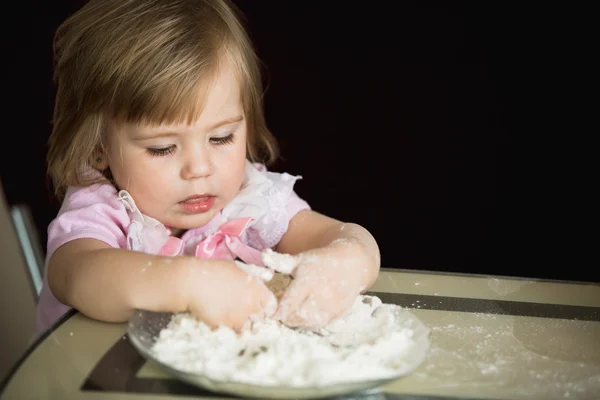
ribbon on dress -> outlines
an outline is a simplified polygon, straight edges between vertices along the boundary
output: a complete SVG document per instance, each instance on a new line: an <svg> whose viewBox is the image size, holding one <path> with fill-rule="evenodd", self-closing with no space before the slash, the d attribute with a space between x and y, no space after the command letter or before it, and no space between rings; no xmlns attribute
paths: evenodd
<svg viewBox="0 0 600 400"><path fill-rule="evenodd" d="M225 259L234 260L238 258L248 264L260 266L264 266L260 251L245 244L241 241L241 236L255 218L249 217L233 219L224 223L213 233L206 237L197 244L195 252L195 256L205 259ZM160 253L162 255L174 256L183 254L184 248L184 243L181 239L174 237L169 237L167 243L161 248Z"/></svg>

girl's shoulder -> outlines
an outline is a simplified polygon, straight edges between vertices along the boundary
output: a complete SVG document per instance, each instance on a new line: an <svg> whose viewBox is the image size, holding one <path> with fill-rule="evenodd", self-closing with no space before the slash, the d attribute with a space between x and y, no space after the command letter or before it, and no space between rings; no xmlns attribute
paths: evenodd
<svg viewBox="0 0 600 400"><path fill-rule="evenodd" d="M118 192L114 186L108 183L99 183L86 186L72 186L68 187L61 206L61 212L67 209L87 207L95 205L103 205L118 209L124 209L124 205L119 200Z"/></svg>
<svg viewBox="0 0 600 400"><path fill-rule="evenodd" d="M130 223L130 219L124 205L119 199L116 189L111 184L94 184L89 186L69 187L57 216L51 222L48 227L48 241L47 252L50 256L58 247L72 240L86 238L96 239L104 242L113 247L122 248L126 246L126 233Z"/></svg>

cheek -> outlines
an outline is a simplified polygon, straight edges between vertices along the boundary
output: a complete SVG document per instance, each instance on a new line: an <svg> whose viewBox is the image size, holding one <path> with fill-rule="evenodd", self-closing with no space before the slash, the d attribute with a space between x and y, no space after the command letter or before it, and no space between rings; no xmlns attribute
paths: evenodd
<svg viewBox="0 0 600 400"><path fill-rule="evenodd" d="M235 151L235 168L238 174L241 174L243 179L244 169L245 171L246 157L246 143L244 140L243 144L239 144Z"/></svg>
<svg viewBox="0 0 600 400"><path fill-rule="evenodd" d="M117 183L122 184L121 180L126 179L130 179L135 165L130 154L129 155L128 149L122 147L118 137L116 135L112 135L108 140L108 162L113 176L117 182Z"/></svg>
<svg viewBox="0 0 600 400"><path fill-rule="evenodd" d="M237 170L238 167L245 164L246 154L246 143L245 136L238 137L234 143L230 145L224 146L215 150L218 154L217 157L219 157L221 165L228 165L230 169Z"/></svg>
<svg viewBox="0 0 600 400"><path fill-rule="evenodd" d="M152 187L164 185L173 181L173 176L174 172L170 169L160 165L162 163L153 162L153 159L144 154L138 153L129 153L125 151L121 154L119 154L117 159L111 162L111 169L114 178L119 186L124 189L126 188L145 191Z"/></svg>
<svg viewBox="0 0 600 400"><path fill-rule="evenodd" d="M246 159L245 142L243 146L232 146L220 154L221 158L220 167L223 170L221 176L230 184L232 188L238 189L244 177Z"/></svg>

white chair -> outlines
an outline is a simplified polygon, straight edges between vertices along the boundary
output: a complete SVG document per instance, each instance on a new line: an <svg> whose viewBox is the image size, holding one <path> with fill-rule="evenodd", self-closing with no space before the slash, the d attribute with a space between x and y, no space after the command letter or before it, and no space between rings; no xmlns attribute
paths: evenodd
<svg viewBox="0 0 600 400"><path fill-rule="evenodd" d="M28 347L35 330L35 311L38 295L24 254L8 207L0 180L0 291L2 298L0 309L0 379L1 382Z"/></svg>
<svg viewBox="0 0 600 400"><path fill-rule="evenodd" d="M39 236L29 207L23 204L18 204L10 207L10 211L14 228L18 237L19 243L27 265L31 280L37 296L39 296L42 287L43 279L44 255L40 242Z"/></svg>

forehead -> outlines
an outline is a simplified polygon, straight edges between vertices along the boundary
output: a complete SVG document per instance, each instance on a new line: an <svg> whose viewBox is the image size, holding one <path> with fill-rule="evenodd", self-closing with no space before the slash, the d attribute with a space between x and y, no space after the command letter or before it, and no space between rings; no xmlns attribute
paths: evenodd
<svg viewBox="0 0 600 400"><path fill-rule="evenodd" d="M126 125L152 128L157 127L169 127L196 126L203 127L214 124L216 120L220 120L235 118L239 116L244 116L244 109L242 99L242 90L239 76L228 62L220 62L214 72L198 82L194 89L189 91L186 96L177 98L177 107L172 102L164 105L170 109L163 109L159 116L150 109L137 118L114 118L117 126ZM165 101L173 96L166 96Z"/></svg>
<svg viewBox="0 0 600 400"><path fill-rule="evenodd" d="M202 111L198 120L205 120L213 118L219 118L234 113L243 113L241 94L241 87L239 77L231 67L229 63L222 63L215 76L209 83L203 93L197 94L203 97L203 104Z"/></svg>

